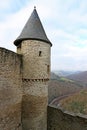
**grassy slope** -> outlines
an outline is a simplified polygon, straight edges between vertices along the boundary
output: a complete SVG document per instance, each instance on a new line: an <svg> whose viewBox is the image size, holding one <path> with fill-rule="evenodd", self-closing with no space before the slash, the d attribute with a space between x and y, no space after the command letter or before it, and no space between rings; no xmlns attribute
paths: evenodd
<svg viewBox="0 0 87 130"><path fill-rule="evenodd" d="M60 100L60 104L64 110L67 110L71 112L78 113L87 114L87 90L82 90L84 91L81 91L78 93L66 98L62 100Z"/></svg>

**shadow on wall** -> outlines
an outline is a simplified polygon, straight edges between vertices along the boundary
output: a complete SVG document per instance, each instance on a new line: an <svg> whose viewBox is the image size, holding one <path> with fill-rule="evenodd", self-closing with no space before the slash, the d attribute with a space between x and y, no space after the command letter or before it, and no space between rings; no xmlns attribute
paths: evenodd
<svg viewBox="0 0 87 130"><path fill-rule="evenodd" d="M63 112L60 108L56 108L55 106L55 108L51 106L48 106L48 130L87 130L87 116L77 115L71 114L73 113Z"/></svg>

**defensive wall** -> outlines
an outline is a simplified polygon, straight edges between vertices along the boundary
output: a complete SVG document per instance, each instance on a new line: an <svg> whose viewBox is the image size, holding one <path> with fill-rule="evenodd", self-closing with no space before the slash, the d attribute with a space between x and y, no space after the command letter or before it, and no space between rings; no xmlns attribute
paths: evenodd
<svg viewBox="0 0 87 130"><path fill-rule="evenodd" d="M75 113L64 112L62 109L57 107L57 108L51 105L49 105L48 108L48 130L87 130L87 115L85 116L84 114L84 116L79 114L77 115L73 114Z"/></svg>
<svg viewBox="0 0 87 130"><path fill-rule="evenodd" d="M21 80L22 74L21 76L22 60L22 56L15 53L11 51L4 48L0 48L0 130L22 130L21 125L21 107L22 95L21 84Z"/></svg>

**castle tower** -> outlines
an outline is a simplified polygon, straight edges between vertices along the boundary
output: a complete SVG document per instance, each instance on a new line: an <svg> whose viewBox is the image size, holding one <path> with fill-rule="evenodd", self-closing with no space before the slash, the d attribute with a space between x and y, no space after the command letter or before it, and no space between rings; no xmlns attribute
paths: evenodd
<svg viewBox="0 0 87 130"><path fill-rule="evenodd" d="M18 53L23 55L23 73L22 80L23 92L22 111L22 116L23 130L47 130L47 113L48 95L48 84L50 72L50 49L52 45L46 35L43 27L35 7L29 19L23 29L20 35L14 42L14 43L17 47L17 51Z"/></svg>

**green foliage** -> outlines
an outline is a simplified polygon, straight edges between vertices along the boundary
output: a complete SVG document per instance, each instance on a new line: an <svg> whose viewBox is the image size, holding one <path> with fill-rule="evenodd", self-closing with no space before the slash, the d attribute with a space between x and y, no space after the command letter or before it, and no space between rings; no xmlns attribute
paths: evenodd
<svg viewBox="0 0 87 130"><path fill-rule="evenodd" d="M64 77L60 77L61 82L62 81L73 82L74 82L74 81Z"/></svg>
<svg viewBox="0 0 87 130"><path fill-rule="evenodd" d="M87 114L87 90L85 89L86 90L81 90L81 91L66 98L60 101L61 105L64 109L72 112L77 113Z"/></svg>
<svg viewBox="0 0 87 130"><path fill-rule="evenodd" d="M80 102L74 101L73 100L70 104L71 108L72 111L76 113L76 112L83 113L84 113L85 103L86 102L82 102L78 101Z"/></svg>

